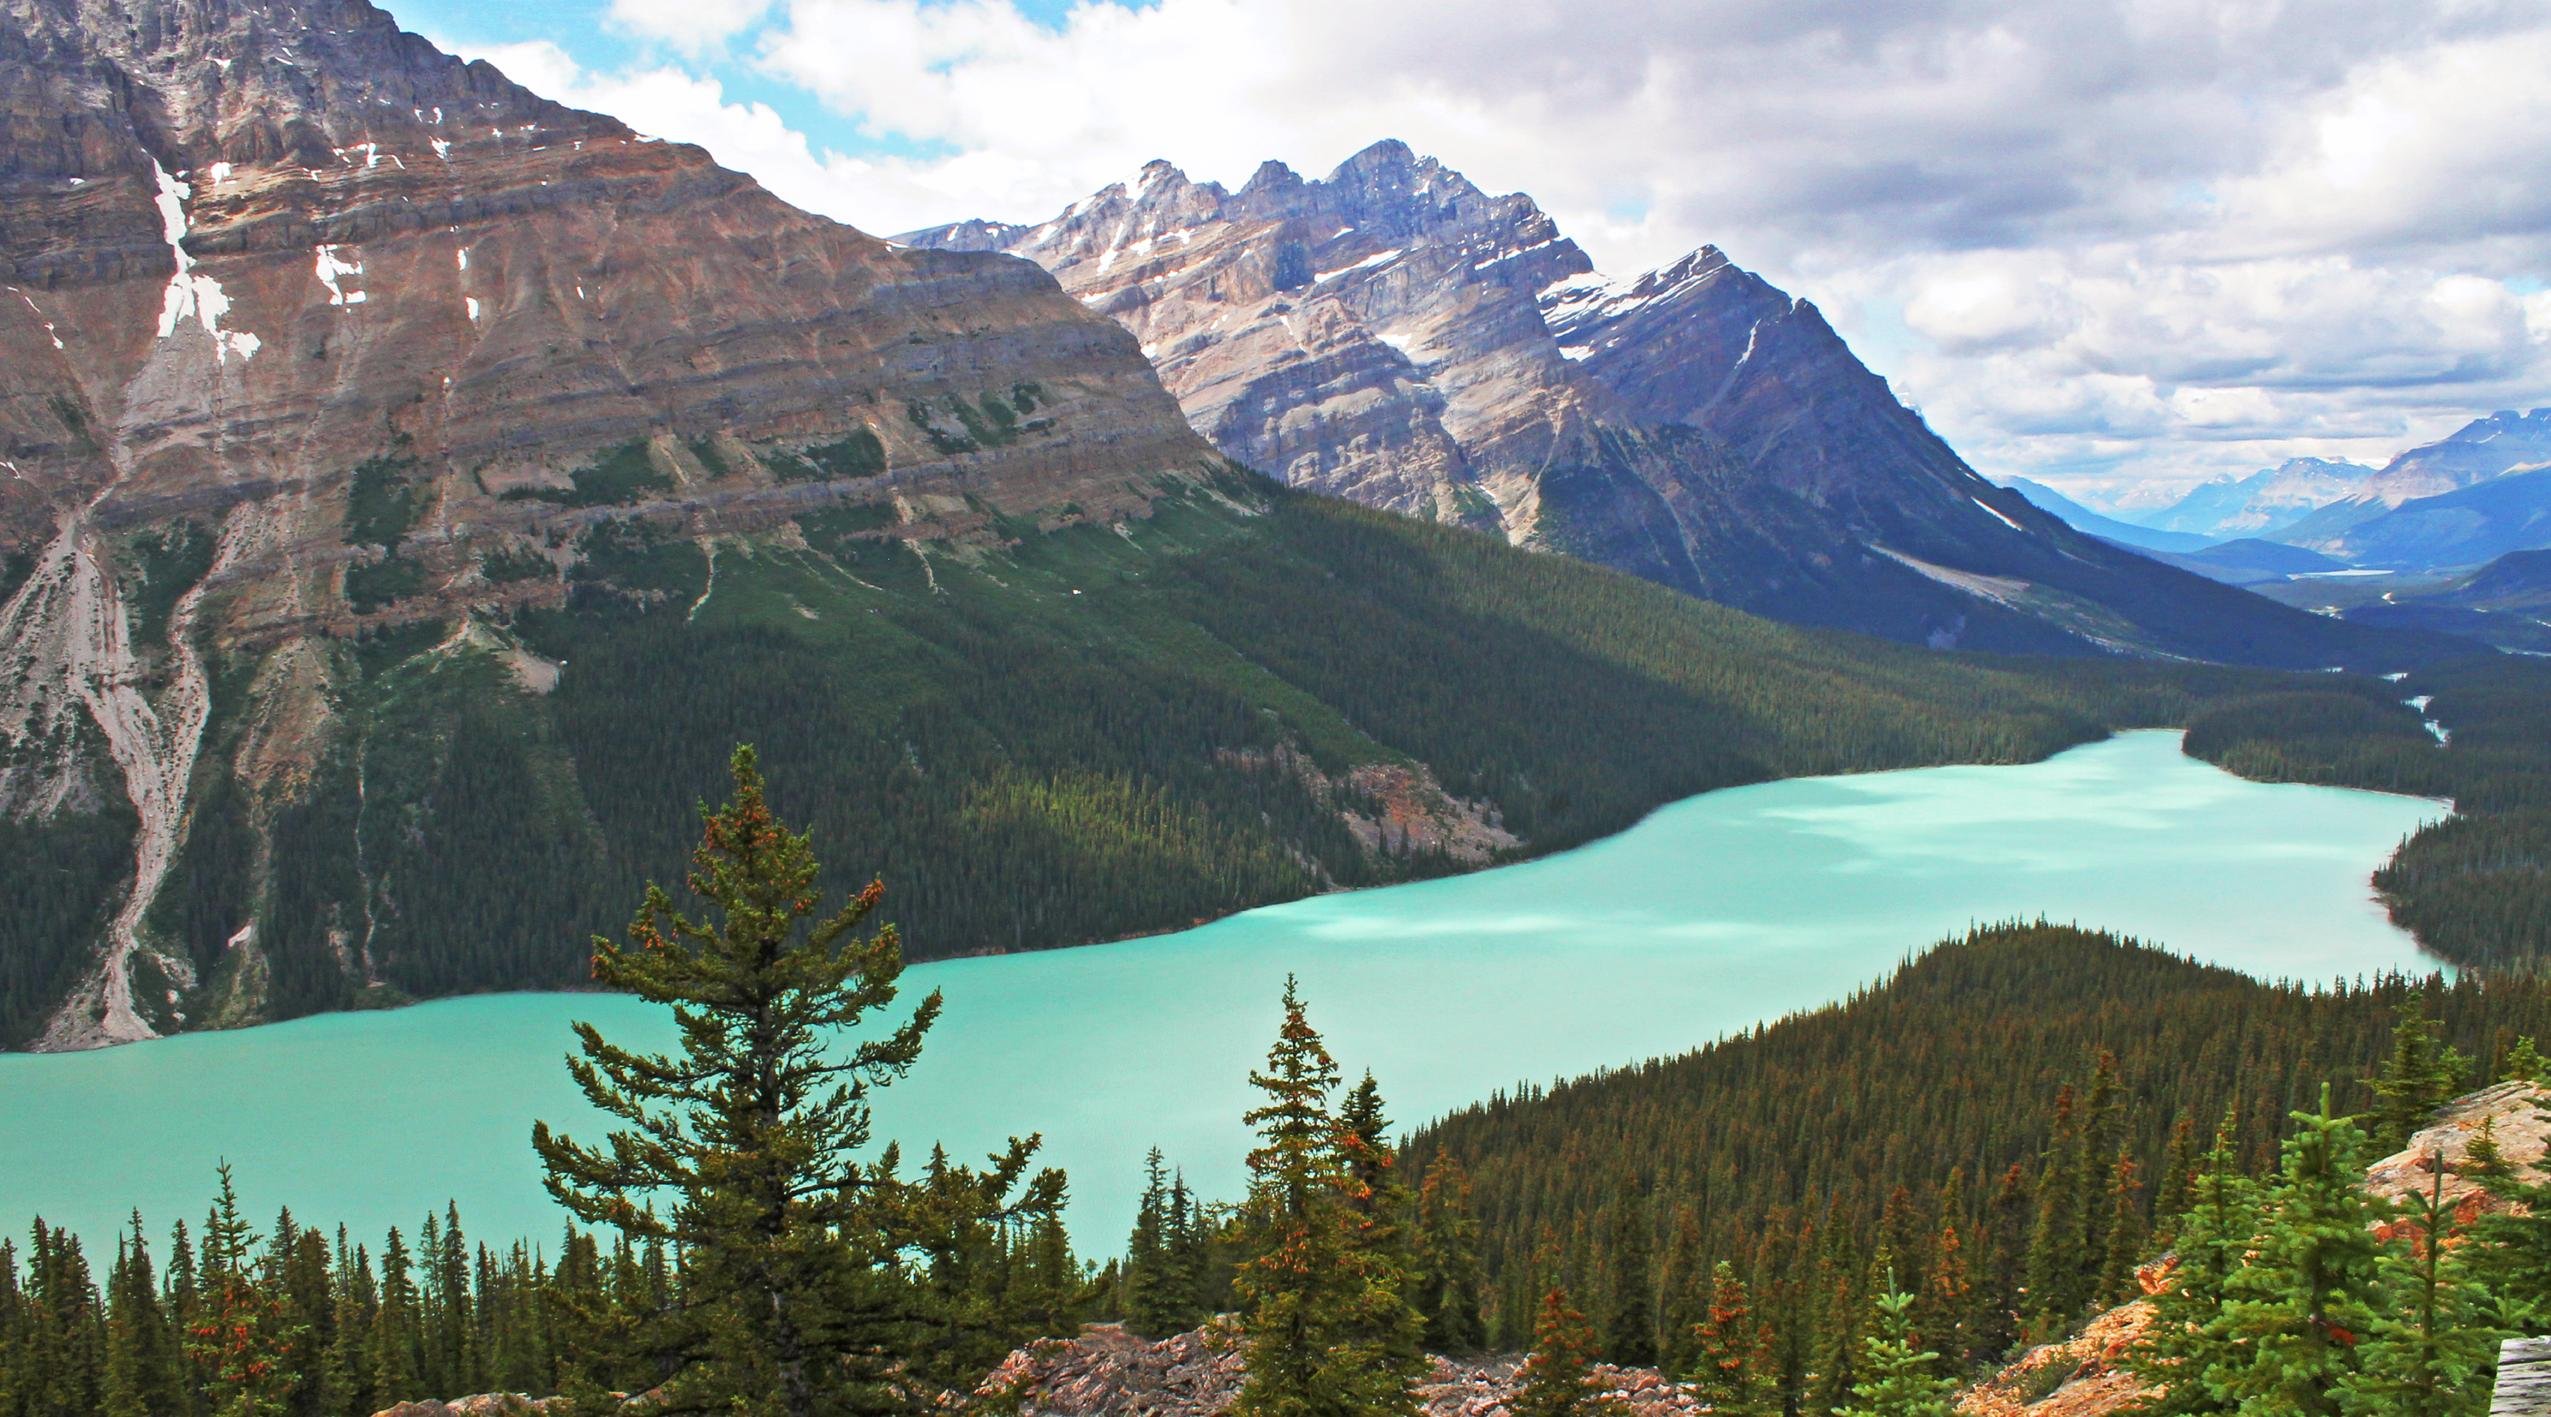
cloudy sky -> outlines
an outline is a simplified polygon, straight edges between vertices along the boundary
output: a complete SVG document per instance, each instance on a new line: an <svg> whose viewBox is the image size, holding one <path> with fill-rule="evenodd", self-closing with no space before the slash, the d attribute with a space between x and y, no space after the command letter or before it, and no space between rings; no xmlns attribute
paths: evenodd
<svg viewBox="0 0 2551 1417"><path fill-rule="evenodd" d="M1531 192L1610 274L1631 274L1706 241L1823 307L1864 356L1989 476L2034 475L2101 502L2307 454L2376 461L2495 408L2551 405L2551 9L2533 0L1548 0L1151 0L388 0L406 25L552 95L618 115L643 131L699 143L792 201L882 234L970 216L1038 220L1155 156L1234 185L1269 156L1316 175L1374 139L1396 135L1494 189Z"/></svg>

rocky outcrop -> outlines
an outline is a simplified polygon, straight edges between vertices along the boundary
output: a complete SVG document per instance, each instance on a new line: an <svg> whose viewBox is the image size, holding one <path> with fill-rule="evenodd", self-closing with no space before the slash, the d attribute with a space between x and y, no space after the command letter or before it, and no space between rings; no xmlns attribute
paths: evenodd
<svg viewBox="0 0 2551 1417"><path fill-rule="evenodd" d="M1413 514L1500 531L1517 543L1581 556L1748 610L1941 646L2181 654L2313 666L2345 658L2349 634L2084 536L1974 472L1854 356L1820 313L1707 247L1633 280L1608 280L1526 195L1490 195L1435 160L1383 141L1315 181L1270 162L1236 192L1155 162L1038 225L965 222L899 238L924 247L1023 254L1134 333L1195 426L1231 457L1297 485Z"/></svg>
<svg viewBox="0 0 2551 1417"><path fill-rule="evenodd" d="M244 712L258 723L233 770L263 790L306 777L334 731L331 661L304 646L411 621L564 602L582 533L618 521L697 538L755 532L823 507L875 504L874 535L939 542L1145 514L1157 492L1215 464L1119 326L1086 312L1032 265L1002 257L904 249L790 207L703 153L537 97L487 65L445 56L362 0L0 0L0 628L0 812L25 823L114 807L135 818L131 869L97 954L41 1033L41 1047L74 1048L146 1037L178 1023L196 968L144 928L202 789L207 721ZM205 656L234 662L218 689ZM222 933L254 951L246 920Z"/></svg>
<svg viewBox="0 0 2551 1417"><path fill-rule="evenodd" d="M376 1413L373 1417L542 1417L563 1407L563 1401L557 1398L535 1399L519 1394L483 1394L444 1400L431 1399L401 1403Z"/></svg>
<svg viewBox="0 0 2551 1417"><path fill-rule="evenodd" d="M1113 1324L1091 1326L1075 1339L1046 1341L1015 1352L983 1383L976 1396L1027 1417L1210 1417L1227 1412L1246 1378L1245 1366L1227 1331L1210 1328L1149 1342ZM1417 1395L1427 1417L1505 1417L1516 1390L1517 1359L1458 1360L1436 1357ZM1686 1388L1650 1370L1597 1365L1592 1376L1609 1410L1623 1417L1682 1417L1707 1411Z"/></svg>
<svg viewBox="0 0 2551 1417"><path fill-rule="evenodd" d="M2471 1143L2486 1123L2502 1154L2526 1179L2540 1179L2551 1147L2551 1127L2541 1110L2551 1099L2533 1083L2510 1082L2475 1091L2447 1105L2399 1151L2368 1166L2365 1188L2382 1199L2397 1201L2435 1187L2441 1160L2443 1196L2462 1224L2501 1205L2465 1168ZM2032 1348L1990 1378L1960 1394L1958 1410L1967 1417L2111 1417L2134 1410L2149 1394L2122 1362L2154 1319L2153 1305L2138 1298L2102 1314L2066 1340ZM2147 1296L2166 1289L2173 1262L2166 1257L2138 1271L2139 1285Z"/></svg>

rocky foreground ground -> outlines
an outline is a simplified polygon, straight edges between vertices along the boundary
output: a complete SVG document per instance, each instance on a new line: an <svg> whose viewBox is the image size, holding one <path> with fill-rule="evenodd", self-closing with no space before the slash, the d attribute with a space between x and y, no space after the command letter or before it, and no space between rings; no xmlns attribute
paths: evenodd
<svg viewBox="0 0 2551 1417"><path fill-rule="evenodd" d="M1152 1342L1112 1324L1090 1326L1076 1340L1043 1342L1016 1352L985 1381L981 1396L1015 1397L1021 1417L1206 1417L1228 1411L1242 1384L1245 1369L1233 1344L1212 1330L1189 1332ZM1516 1388L1516 1358L1466 1361L1437 1357L1419 1393L1427 1417L1503 1417ZM1653 1370L1598 1365L1594 1375L1620 1417L1671 1417L1707 1411L1683 1385L1667 1380Z"/></svg>

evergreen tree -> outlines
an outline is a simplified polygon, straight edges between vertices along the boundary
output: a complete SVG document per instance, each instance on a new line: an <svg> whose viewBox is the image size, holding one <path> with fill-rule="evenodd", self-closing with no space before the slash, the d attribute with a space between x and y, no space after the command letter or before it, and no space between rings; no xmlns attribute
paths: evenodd
<svg viewBox="0 0 2551 1417"><path fill-rule="evenodd" d="M2122 1302L2136 1293L2136 1271L2140 1257L2143 1235L2139 1171L2131 1152L2120 1151L2109 1169L2109 1187L2104 1206L2108 1217L2095 1302L2104 1306Z"/></svg>
<svg viewBox="0 0 2551 1417"><path fill-rule="evenodd" d="M381 1265L380 1296L373 1318L373 1331L368 1345L372 1367L372 1389L379 1401L394 1403L422 1396L422 1339L412 1261L401 1233L394 1226L387 1232Z"/></svg>
<svg viewBox="0 0 2551 1417"><path fill-rule="evenodd" d="M1918 1341L1941 1352L1953 1367L1963 1367L1973 1346L1974 1281L1964 1226L1965 1186L1963 1167L1953 1171L1941 1194L1939 1230L1931 1248L1931 1262L1915 1307L1916 1331Z"/></svg>
<svg viewBox="0 0 2551 1417"><path fill-rule="evenodd" d="M2507 1056L2501 1075L2501 1080L2508 1081L2542 1082L2551 1071L2551 1066L2537 1049L2532 1036L2520 1036Z"/></svg>
<svg viewBox="0 0 2551 1417"><path fill-rule="evenodd" d="M2398 1004L2390 1054L2375 1076L2366 1080L2375 1097L2370 1135L2377 1155L2387 1155L2406 1146L2412 1134L2423 1127L2439 1106L2456 1094L2470 1067L2460 1053L2437 1036L2436 1024L2425 1016L2425 999L2413 994Z"/></svg>
<svg viewBox="0 0 2551 1417"><path fill-rule="evenodd" d="M292 1329L271 1279L280 1279L273 1269L261 1276L251 1254L259 1237L239 1213L229 1166L220 1165L218 1197L207 1219L196 1260L200 1293L187 1347L212 1417L280 1417L301 1377L293 1354L301 1335Z"/></svg>
<svg viewBox="0 0 2551 1417"><path fill-rule="evenodd" d="M1622 1366L1653 1366L1657 1360L1654 1311L1655 1283L1650 1260L1648 1208L1643 1197L1624 1197L1614 1208L1607 1252L1609 1263L1599 1349L1609 1361Z"/></svg>
<svg viewBox="0 0 2551 1417"><path fill-rule="evenodd" d="M1852 1389L1854 1401L1840 1411L1839 1417L1951 1417L1956 1380L1938 1372L1939 1354L1919 1347L1912 1332L1913 1295L1893 1290L1891 1279L1888 1292L1875 1299L1875 1326L1864 1341L1859 1377Z"/></svg>
<svg viewBox="0 0 2551 1417"><path fill-rule="evenodd" d="M896 1258L912 1219L892 1148L872 1164L853 1156L871 1138L870 1091L907 1073L941 1007L935 992L890 1032L861 1038L844 1055L826 1045L895 1001L904 956L894 927L856 934L883 895L874 882L835 913L820 916L819 870L806 834L789 832L768 807L752 748L733 754L734 800L706 818L686 884L714 913L693 921L652 884L622 946L597 936L592 965L597 982L671 1008L682 1041L675 1055L630 1052L581 1022L570 1071L591 1103L628 1125L596 1148L534 1126L550 1192L579 1219L683 1252L682 1304L642 1328L656 1359L672 1367L670 1406L732 1404L739 1413L897 1412L915 1401L893 1383L897 1338L915 1316ZM659 1216L646 1200L669 1192L672 1211ZM1034 1143L1011 1144L1020 1160Z"/></svg>
<svg viewBox="0 0 2551 1417"><path fill-rule="evenodd" d="M1156 1146L1146 1154L1144 1188L1139 1198L1135 1225L1129 1237L1122 1272L1124 1322L1132 1333L1155 1340L1179 1331L1184 1306L1168 1271L1169 1188L1165 1158Z"/></svg>
<svg viewBox="0 0 2551 1417"><path fill-rule="evenodd" d="M2361 1371L2358 1346L2379 1320L2375 1304L2382 1249L2371 1228L2386 1208L2362 1190L2365 1137L2351 1119L2332 1114L2326 1086L2319 1114L2296 1114L2297 1129L2285 1142L2280 1177L2266 1198L2264 1227L2251 1246L2250 1261L2235 1268L2225 1284L2225 1302L2209 1332L2216 1354L2205 1370L2209 1387L2242 1410L2316 1417L2341 1412L2341 1395Z"/></svg>
<svg viewBox="0 0 2551 1417"><path fill-rule="evenodd" d="M1513 1417L1589 1417L1601 1409L1593 1372L1595 1336L1585 1316L1568 1302L1565 1291L1555 1286L1545 1293L1536 1322L1533 1350L1517 1372L1516 1395L1508 1407Z"/></svg>
<svg viewBox="0 0 2551 1417"><path fill-rule="evenodd" d="M2429 1190L2409 1197L2407 1235L2382 1256L2380 1289L2389 1301L2359 1353L2360 1370L2341 1383L2341 1407L2350 1413L2379 1417L2477 1417L2490 1406L2490 1375L2504 1331L2491 1324L2489 1297L2469 1272L2467 1259L2449 1241L2454 1209L2444 1201L2442 1156L2432 1156Z"/></svg>
<svg viewBox="0 0 2551 1417"><path fill-rule="evenodd" d="M1414 1411L1413 1386L1423 1371L1416 1340L1423 1323L1401 1294L1403 1275L1365 1244L1352 1145L1330 1104L1339 1070L1319 1035L1309 1024L1295 982L1288 976L1283 999L1284 1020L1264 1070L1250 1075L1263 1100L1243 1117L1261 1139L1248 1156L1253 1254L1237 1277L1248 1378L1232 1410L1241 1417L1322 1417Z"/></svg>
<svg viewBox="0 0 2551 1417"><path fill-rule="evenodd" d="M2496 1138L2494 1115L2487 1115L2466 1147L2464 1161L2456 1169L2459 1174L2484 1180L2509 1174L2512 1168Z"/></svg>
<svg viewBox="0 0 2551 1417"><path fill-rule="evenodd" d="M2085 1229L2083 1212L2088 1191L2089 1166L2080 1101L2071 1084L2063 1085L2056 1098L2052 1131L2036 1187L2037 1212L2025 1263L2031 1330L2040 1332L2065 1326L2086 1304L2091 1279L2084 1275Z"/></svg>
<svg viewBox="0 0 2551 1417"><path fill-rule="evenodd" d="M1424 1321L1424 1344L1433 1351L1456 1354L1477 1351L1487 1342L1482 1320L1478 1221L1471 1211L1471 1182L1457 1157L1449 1151L1438 1153L1426 1171L1418 1191L1415 1236L1415 1303Z"/></svg>
<svg viewBox="0 0 2551 1417"><path fill-rule="evenodd" d="M2224 1410L2209 1381L2208 1369L2223 1358L2220 1322L2230 1276L2243 1265L2258 1223L2256 1186L2237 1166L2235 1117L2226 1115L2192 1183L2189 1209L2182 1218L2167 1286L2154 1296L2155 1314L2145 1342L2129 1352L2126 1363L2157 1394L2136 1410L2152 1417L2195 1417Z"/></svg>
<svg viewBox="0 0 2551 1417"><path fill-rule="evenodd" d="M133 1215L130 1247L119 1241L117 1261L108 1288L108 1353L102 1409L110 1417L165 1417L187 1411L182 1353L166 1313L139 1212Z"/></svg>
<svg viewBox="0 0 2551 1417"><path fill-rule="evenodd" d="M1712 1413L1733 1417L1766 1417L1777 1409L1757 1322L1751 1307L1747 1287L1730 1262L1722 1260L1713 1265L1708 1284L1709 1304L1696 1332L1697 1359L1687 1375L1697 1395Z"/></svg>

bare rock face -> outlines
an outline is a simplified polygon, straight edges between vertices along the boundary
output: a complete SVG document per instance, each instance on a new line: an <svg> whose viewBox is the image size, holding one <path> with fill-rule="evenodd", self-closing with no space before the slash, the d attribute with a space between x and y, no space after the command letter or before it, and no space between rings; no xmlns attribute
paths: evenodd
<svg viewBox="0 0 2551 1417"><path fill-rule="evenodd" d="M1047 1341L1015 1352L981 1385L977 1397L996 1400L1025 1417L1211 1417L1229 1411L1245 1380L1246 1369L1228 1333L1211 1327L1150 1343L1111 1324L1090 1326L1076 1339ZM1516 1359L1469 1361L1437 1357L1417 1396L1428 1417L1504 1417L1516 1393ZM1609 1410L1625 1417L1675 1417L1707 1411L1686 1388L1650 1370L1597 1365L1592 1377Z"/></svg>
<svg viewBox="0 0 2551 1417"><path fill-rule="evenodd" d="M0 638L0 820L126 809L137 819L130 874L100 957L36 1041L63 1049L151 1036L197 979L192 961L149 944L144 923L188 827L208 721L219 711L254 721L228 771L290 792L334 736L333 661L311 638L564 599L575 534L609 521L692 538L755 531L830 505L881 503L892 536L963 540L996 519L1039 526L1144 515L1157 491L1213 461L1120 328L1081 309L1032 265L1002 257L903 249L790 207L701 153L531 95L491 67L447 57L362 0L0 0ZM135 962L151 964L153 998L136 1001Z"/></svg>
<svg viewBox="0 0 2551 1417"><path fill-rule="evenodd" d="M2329 662L2329 630L2082 535L1979 477L1855 357L1812 304L1789 297L1709 246L1636 279L1609 281L1526 195L1491 196L1436 161L1383 141L1314 182L1270 162L1236 193L1155 162L1037 226L965 222L901 237L920 246L1026 255L1137 336L1195 427L1230 456L1294 484L1418 515L1500 531L1517 543L1576 555L1757 612L1941 646L2182 654L2296 664Z"/></svg>

